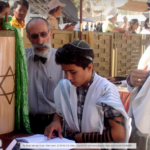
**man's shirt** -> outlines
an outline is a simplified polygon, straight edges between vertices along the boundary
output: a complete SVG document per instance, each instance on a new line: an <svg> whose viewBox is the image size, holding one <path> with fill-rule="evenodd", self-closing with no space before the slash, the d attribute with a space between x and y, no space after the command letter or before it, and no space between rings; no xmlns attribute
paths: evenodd
<svg viewBox="0 0 150 150"><path fill-rule="evenodd" d="M47 18L47 20L49 23L51 27L51 29L60 29L60 28L58 24L57 20L54 16L49 14Z"/></svg>
<svg viewBox="0 0 150 150"><path fill-rule="evenodd" d="M29 113L33 115L36 114L50 114L55 113L54 96L54 90L58 83L63 77L64 79L64 73L62 70L61 66L56 64L55 60L55 56L56 50L52 48L51 49L49 53L47 55L47 60L45 64L43 64L40 60L36 62L34 62L34 52L32 47L26 49L27 65L28 69L29 83L28 91L29 107Z"/></svg>
<svg viewBox="0 0 150 150"><path fill-rule="evenodd" d="M13 16L13 17L10 23L11 23L11 25L16 27L19 28L24 28L25 26L25 24L22 20L21 24L19 23L17 19Z"/></svg>
<svg viewBox="0 0 150 150"><path fill-rule="evenodd" d="M116 24L111 22L108 20L104 22L102 26L103 32L113 32L113 29L118 26Z"/></svg>

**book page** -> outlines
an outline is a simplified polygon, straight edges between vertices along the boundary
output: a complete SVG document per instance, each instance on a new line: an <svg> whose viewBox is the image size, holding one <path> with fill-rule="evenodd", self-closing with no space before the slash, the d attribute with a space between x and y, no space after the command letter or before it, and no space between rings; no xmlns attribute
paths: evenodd
<svg viewBox="0 0 150 150"><path fill-rule="evenodd" d="M75 143L75 141L66 139L67 138L62 138L62 139L58 137L53 139L47 140L47 137L42 134L38 134L31 136L27 137L17 138L18 143L19 142L34 143Z"/></svg>
<svg viewBox="0 0 150 150"><path fill-rule="evenodd" d="M42 134L38 134L31 136L27 137L17 138L17 141L20 142L33 143L39 143L43 141L46 141L47 139L47 137Z"/></svg>
<svg viewBox="0 0 150 150"><path fill-rule="evenodd" d="M75 143L75 141L66 139L67 138L62 138L62 139L58 137L53 139L52 139L41 142L38 143Z"/></svg>

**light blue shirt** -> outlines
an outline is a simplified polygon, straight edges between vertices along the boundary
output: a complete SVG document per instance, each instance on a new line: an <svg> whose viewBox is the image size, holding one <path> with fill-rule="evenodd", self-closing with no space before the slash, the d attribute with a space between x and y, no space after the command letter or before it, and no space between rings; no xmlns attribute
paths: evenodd
<svg viewBox="0 0 150 150"><path fill-rule="evenodd" d="M62 70L61 66L56 64L55 59L55 57L56 49L52 48L51 49L49 53L47 55L47 60L45 64L43 64L40 60L36 62L34 62L34 54L35 54L32 48L32 47L26 49L26 54L28 71L29 81L28 93L29 107L29 113L33 115L38 114L50 114L55 113L54 96L54 90L60 80L64 78L64 73Z"/></svg>

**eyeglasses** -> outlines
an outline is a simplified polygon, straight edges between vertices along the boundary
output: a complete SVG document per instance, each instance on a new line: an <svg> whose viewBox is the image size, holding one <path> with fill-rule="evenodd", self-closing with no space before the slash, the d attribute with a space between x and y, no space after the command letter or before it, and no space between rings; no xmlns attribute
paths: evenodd
<svg viewBox="0 0 150 150"><path fill-rule="evenodd" d="M38 39L39 35L40 36L43 38L47 37L49 33L50 32L42 32L38 34L32 34L29 36L33 39Z"/></svg>

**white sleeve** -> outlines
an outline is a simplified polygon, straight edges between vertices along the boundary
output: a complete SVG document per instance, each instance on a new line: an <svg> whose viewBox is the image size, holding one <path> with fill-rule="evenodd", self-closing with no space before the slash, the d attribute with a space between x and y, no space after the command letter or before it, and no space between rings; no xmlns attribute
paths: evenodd
<svg viewBox="0 0 150 150"><path fill-rule="evenodd" d="M138 65L138 69L143 69L150 61L150 46L149 46L144 53L141 58Z"/></svg>

